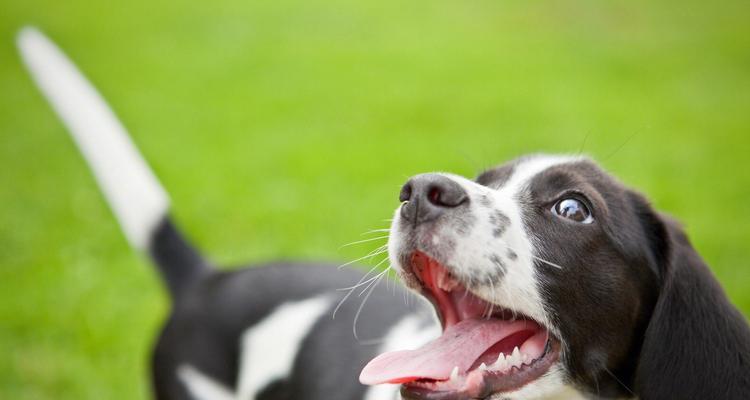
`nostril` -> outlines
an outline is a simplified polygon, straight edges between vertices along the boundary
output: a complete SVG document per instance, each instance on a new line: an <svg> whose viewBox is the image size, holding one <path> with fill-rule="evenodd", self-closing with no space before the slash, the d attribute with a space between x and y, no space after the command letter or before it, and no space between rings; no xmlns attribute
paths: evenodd
<svg viewBox="0 0 750 400"><path fill-rule="evenodd" d="M412 195L412 186L411 182L407 182L402 188L399 195L399 201L402 202L409 201Z"/></svg>
<svg viewBox="0 0 750 400"><path fill-rule="evenodd" d="M442 191L439 187L433 186L432 186L428 188L427 197L428 199L432 204L440 206L444 206L446 204L443 204L441 199L442 195Z"/></svg>
<svg viewBox="0 0 750 400"><path fill-rule="evenodd" d="M466 193L456 184L452 182L446 182L429 186L426 193L428 201L432 204L439 207L456 207L462 204L468 200Z"/></svg>

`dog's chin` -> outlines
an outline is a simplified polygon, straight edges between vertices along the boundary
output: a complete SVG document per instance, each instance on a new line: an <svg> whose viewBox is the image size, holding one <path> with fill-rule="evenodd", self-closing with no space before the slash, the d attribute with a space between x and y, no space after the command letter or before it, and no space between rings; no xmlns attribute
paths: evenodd
<svg viewBox="0 0 750 400"><path fill-rule="evenodd" d="M504 305L490 303L469 290L466 285L451 274L450 269L421 251L412 251L406 258L408 262L401 271L406 285L417 291L432 303L443 327L443 333L439 338L419 349L382 354L366 366L361 377L364 383L398 383L402 385L401 394L405 399L445 400L482 399L501 393L516 391L542 377L559 359L560 343L548 329L539 322L518 313Z"/></svg>

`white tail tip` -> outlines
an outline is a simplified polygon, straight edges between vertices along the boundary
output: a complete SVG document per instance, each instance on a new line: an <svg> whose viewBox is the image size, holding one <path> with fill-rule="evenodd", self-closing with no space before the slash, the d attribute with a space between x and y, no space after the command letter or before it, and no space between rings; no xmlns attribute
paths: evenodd
<svg viewBox="0 0 750 400"><path fill-rule="evenodd" d="M102 97L58 47L38 30L32 27L23 27L17 37L17 44L23 59L34 80L70 132L75 142L87 161L131 245L139 249L146 249L153 230L167 213L169 202L167 195L135 147L124 128Z"/></svg>

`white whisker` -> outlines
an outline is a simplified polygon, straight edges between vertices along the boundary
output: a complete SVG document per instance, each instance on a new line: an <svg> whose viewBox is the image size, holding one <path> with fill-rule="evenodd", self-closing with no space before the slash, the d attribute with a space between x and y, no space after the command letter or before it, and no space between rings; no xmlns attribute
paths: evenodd
<svg viewBox="0 0 750 400"><path fill-rule="evenodd" d="M359 287L362 283L378 266L372 268L356 283L340 301L337 305L332 314L332 319L335 319L336 313L344 303L351 295L357 287Z"/></svg>
<svg viewBox="0 0 750 400"><path fill-rule="evenodd" d="M387 272L390 267L390 264L385 270L379 273L373 277L361 283L361 281L353 286L347 288L337 289L341 291L346 290L354 290L363 285L367 284L378 277ZM389 259L386 257L379 262L373 267L369 271L366 276L373 272L375 270L381 265Z"/></svg>
<svg viewBox="0 0 750 400"><path fill-rule="evenodd" d="M384 228L382 229L375 229L364 232L361 234L360 235L360 236L369 235L367 234L377 233L390 232L390 228Z"/></svg>
<svg viewBox="0 0 750 400"><path fill-rule="evenodd" d="M382 272L364 281L353 286L342 288L335 289L338 291L344 291L357 289L357 288L367 284L374 280L382 274Z"/></svg>
<svg viewBox="0 0 750 400"><path fill-rule="evenodd" d="M488 320L492 316L494 309L494 301L491 301L487 303L491 304L490 305L490 310L487 316ZM493 298L495 292L494 283L491 278L492 277L488 276L488 280L490 284L492 293L493 293Z"/></svg>
<svg viewBox="0 0 750 400"><path fill-rule="evenodd" d="M636 394L626 385L619 379L608 369L604 366L602 366L603 369L623 387L629 392L630 392L631 395L636 396Z"/></svg>
<svg viewBox="0 0 750 400"><path fill-rule="evenodd" d="M561 265L553 263L542 258L532 255L530 255L531 257L551 266L560 269L564 269Z"/></svg>
<svg viewBox="0 0 750 400"><path fill-rule="evenodd" d="M339 270L345 267L365 259L374 257L387 251L387 244L385 245L380 246L364 256L361 257L348 262L337 267Z"/></svg>
<svg viewBox="0 0 750 400"><path fill-rule="evenodd" d="M499 241L499 243L509 249L514 251L514 252L523 254L542 262L556 268L560 269L564 269L561 265L553 263L540 257L534 255L527 252L520 252L515 248L503 241Z"/></svg>
<svg viewBox="0 0 750 400"><path fill-rule="evenodd" d="M357 333L356 325L359 317L363 308L370 296L373 292L382 278L382 277L374 282L376 283L370 288L368 293L366 294L355 315L353 322L353 326L352 328L353 334L356 340L359 341L359 337Z"/></svg>
<svg viewBox="0 0 750 400"><path fill-rule="evenodd" d="M379 240L385 239L389 237L390 236L386 235L384 236L383 236L356 241L349 243L343 245L338 248L340 249L353 245L358 244Z"/></svg>
<svg viewBox="0 0 750 400"><path fill-rule="evenodd" d="M361 297L369 288L375 282L371 282L359 293L358 297ZM377 280L381 278L387 273L387 269L381 272L376 275Z"/></svg>

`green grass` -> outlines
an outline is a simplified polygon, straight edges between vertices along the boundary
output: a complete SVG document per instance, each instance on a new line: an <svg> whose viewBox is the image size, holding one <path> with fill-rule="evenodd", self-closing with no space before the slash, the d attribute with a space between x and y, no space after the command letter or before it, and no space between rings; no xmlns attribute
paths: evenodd
<svg viewBox="0 0 750 400"><path fill-rule="evenodd" d="M336 250L368 229L381 228L397 203L397 188L410 174L441 169L472 176L480 169L527 152L589 152L623 180L646 193L658 208L678 216L736 304L750 314L750 266L745 255L750 239L750 26L748 1L609 1L581 0L375 1L173 2L131 1L124 5L79 1L16 1L0 5L0 335L0 399L129 399L149 397L148 353L169 304L149 264L129 248L73 144L20 65L12 39L22 24L36 24L62 46L108 98L171 194L177 219L207 254L224 265L283 257L344 260L363 254L373 246Z"/></svg>

